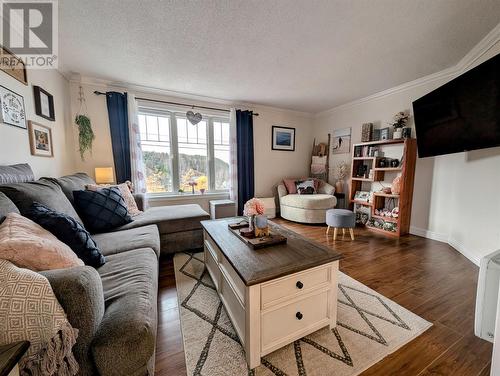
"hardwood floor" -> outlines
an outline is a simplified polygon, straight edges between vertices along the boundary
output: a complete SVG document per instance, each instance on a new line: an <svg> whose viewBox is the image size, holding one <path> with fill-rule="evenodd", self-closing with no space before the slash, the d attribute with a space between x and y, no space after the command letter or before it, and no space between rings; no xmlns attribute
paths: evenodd
<svg viewBox="0 0 500 376"><path fill-rule="evenodd" d="M458 252L446 244L410 235L397 239L389 238L360 229L355 229L356 241L351 241L347 232L345 236L340 235L335 242L325 235L326 226L310 226L293 223L277 218L276 222L311 239L332 247L345 255L340 264L340 270L433 323L433 327L417 338L366 371L361 375L422 375L485 376L489 375L492 347L490 343L474 336L473 331L475 296L477 282L478 268ZM182 337L179 319L172 257L161 259L160 266L159 299L159 320L156 362L156 375L186 375Z"/></svg>

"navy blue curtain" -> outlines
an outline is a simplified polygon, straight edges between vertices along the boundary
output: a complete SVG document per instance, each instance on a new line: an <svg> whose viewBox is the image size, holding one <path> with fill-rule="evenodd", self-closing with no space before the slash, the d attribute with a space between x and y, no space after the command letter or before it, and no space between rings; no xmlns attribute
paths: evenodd
<svg viewBox="0 0 500 376"><path fill-rule="evenodd" d="M252 111L248 111L236 110L236 127L237 149L238 188L238 215L242 215L244 204L250 199L254 197L254 160L253 137L253 115Z"/></svg>
<svg viewBox="0 0 500 376"><path fill-rule="evenodd" d="M127 93L111 92L107 92L106 95L108 114L111 134L112 148L114 160L117 183L122 183L128 180L131 180L131 171L130 148L129 137L128 118Z"/></svg>

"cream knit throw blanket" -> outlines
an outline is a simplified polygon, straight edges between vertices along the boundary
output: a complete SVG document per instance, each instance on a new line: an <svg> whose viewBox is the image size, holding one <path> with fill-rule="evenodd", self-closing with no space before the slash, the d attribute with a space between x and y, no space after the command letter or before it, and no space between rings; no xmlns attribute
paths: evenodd
<svg viewBox="0 0 500 376"><path fill-rule="evenodd" d="M58 375L65 376L75 375L79 368L71 350L76 341L78 330L73 328L67 319L64 311L56 298L48 280L42 275L30 270L19 268L10 262L0 259L0 345L6 344L22 340L28 340L31 344L28 351L19 363L21 375L40 376Z"/></svg>

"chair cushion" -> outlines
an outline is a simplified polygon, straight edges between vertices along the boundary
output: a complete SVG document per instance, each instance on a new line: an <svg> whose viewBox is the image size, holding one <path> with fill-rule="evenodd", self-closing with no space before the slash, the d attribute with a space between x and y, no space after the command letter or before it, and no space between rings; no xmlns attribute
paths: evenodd
<svg viewBox="0 0 500 376"><path fill-rule="evenodd" d="M108 231L124 225L132 221L123 198L120 191L116 186L109 188L104 188L97 191L74 191L74 204L82 218L86 227L91 231L95 233Z"/></svg>
<svg viewBox="0 0 500 376"><path fill-rule="evenodd" d="M157 226L153 225L149 225L131 229L107 233L98 234L92 235L102 253L107 256L140 248L152 248L159 257L160 251L160 240Z"/></svg>
<svg viewBox="0 0 500 376"><path fill-rule="evenodd" d="M145 248L108 256L106 264L98 269L102 282L106 309L102 320L91 346L95 363L100 375L129 375L146 364L154 353L156 340L157 318L158 260L152 249Z"/></svg>
<svg viewBox="0 0 500 376"><path fill-rule="evenodd" d="M280 204L292 207L304 209L320 209L324 210L333 208L336 204L336 200L334 196L329 195L325 194L301 195L297 194L290 194L285 196L281 197Z"/></svg>
<svg viewBox="0 0 500 376"><path fill-rule="evenodd" d="M175 205L150 208L132 219L134 221L114 230L120 230L139 227L146 225L157 224L160 234L163 234L201 229L201 225L200 221L210 219L209 214L202 209L198 204L190 204L188 205Z"/></svg>
<svg viewBox="0 0 500 376"><path fill-rule="evenodd" d="M18 213L19 215L19 210L15 205L6 195L1 192L0 193L0 224L2 223L8 213L13 213L11 212Z"/></svg>
<svg viewBox="0 0 500 376"><path fill-rule="evenodd" d="M355 215L352 211L344 209L331 209L326 212L326 221L327 225L334 227L343 228L351 228L355 227Z"/></svg>
<svg viewBox="0 0 500 376"><path fill-rule="evenodd" d="M39 203L34 203L31 208L26 214L26 216L53 234L61 241L70 247L77 256L87 265L95 267L101 266L106 262L104 256L102 255L95 242L91 237L88 231L81 224L71 217L64 214L54 211Z"/></svg>
<svg viewBox="0 0 500 376"><path fill-rule="evenodd" d="M21 183L30 181L34 181L34 176L33 172L31 168L28 164L24 163L25 164L19 164L7 166L0 166L0 184L4 184Z"/></svg>
<svg viewBox="0 0 500 376"><path fill-rule="evenodd" d="M16 213L9 213L0 227L0 259L4 259L9 261L21 268L26 268L35 271L68 268L76 266L83 266L83 262L76 255L68 246L59 240L51 233L29 219Z"/></svg>
<svg viewBox="0 0 500 376"><path fill-rule="evenodd" d="M29 210L33 202L38 202L46 206L55 211L63 213L73 218L81 223L83 223L71 203L65 195L60 187L56 182L46 179L41 179L37 181L4 185L0 185L0 191L2 192L12 200L23 216Z"/></svg>
<svg viewBox="0 0 500 376"><path fill-rule="evenodd" d="M70 175L64 176L56 179L54 178L43 178L46 179L51 180L57 183L61 188L63 192L71 203L75 202L74 201L73 196L73 191L81 190L85 190L85 186L89 184L96 184L94 180L91 177L84 173L78 173Z"/></svg>

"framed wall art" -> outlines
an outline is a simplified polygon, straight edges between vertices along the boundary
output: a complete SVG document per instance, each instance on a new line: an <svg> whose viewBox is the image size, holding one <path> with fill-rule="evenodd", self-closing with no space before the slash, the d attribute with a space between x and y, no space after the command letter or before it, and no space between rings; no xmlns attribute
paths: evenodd
<svg viewBox="0 0 500 376"><path fill-rule="evenodd" d="M272 150L291 151L295 151L295 128L286 127L278 126L272 126Z"/></svg>
<svg viewBox="0 0 500 376"><path fill-rule="evenodd" d="M28 121L28 126L29 138L30 144L31 154L37 156L49 157L53 157L53 150L52 133L50 128L32 121Z"/></svg>
<svg viewBox="0 0 500 376"><path fill-rule="evenodd" d="M350 152L351 138L351 128L346 128L333 131L333 139L332 154L344 154Z"/></svg>
<svg viewBox="0 0 500 376"><path fill-rule="evenodd" d="M0 69L12 77L26 85L28 84L27 73L25 65L23 61L4 47L0 45Z"/></svg>
<svg viewBox="0 0 500 376"><path fill-rule="evenodd" d="M53 96L45 90L38 86L33 86L34 92L35 113L40 116L48 120L55 121L54 102Z"/></svg>
<svg viewBox="0 0 500 376"><path fill-rule="evenodd" d="M21 128L26 129L26 114L24 102L24 98L20 95L6 88L7 87L0 86L0 121L3 123L15 126Z"/></svg>

